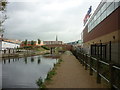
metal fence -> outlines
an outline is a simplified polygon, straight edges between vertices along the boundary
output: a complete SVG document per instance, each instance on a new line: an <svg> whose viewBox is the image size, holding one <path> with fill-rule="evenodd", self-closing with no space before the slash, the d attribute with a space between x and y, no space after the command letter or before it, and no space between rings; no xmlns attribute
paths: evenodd
<svg viewBox="0 0 120 90"><path fill-rule="evenodd" d="M99 57L94 57L94 56L83 53L82 49L78 50L77 49L73 49L72 52L73 54L80 62L85 68L85 70L89 69L90 73L88 74L93 75L93 72L97 73L96 74L96 81L97 83L101 83L101 78L102 78L108 82L110 86L110 88L120 89L120 67L112 62L111 60L108 62L107 62L101 59L103 58ZM102 57L104 57L103 55ZM102 56L102 53L101 54Z"/></svg>

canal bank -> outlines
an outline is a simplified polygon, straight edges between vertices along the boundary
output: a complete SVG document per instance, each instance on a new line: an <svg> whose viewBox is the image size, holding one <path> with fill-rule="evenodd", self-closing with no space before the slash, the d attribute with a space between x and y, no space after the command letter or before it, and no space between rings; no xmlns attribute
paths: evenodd
<svg viewBox="0 0 120 90"><path fill-rule="evenodd" d="M31 56L42 55L50 53L50 51L48 50L41 51L29 50L20 50L18 51L13 53L12 51L12 53L8 52L4 53L1 53L0 57L3 58L16 58L27 57Z"/></svg>
<svg viewBox="0 0 120 90"><path fill-rule="evenodd" d="M71 53L72 52L66 51L68 52L64 52L66 53L61 56L61 57L63 61L60 66L60 67L57 68L56 72L57 74L53 77L51 82L46 84L46 87L49 88L107 88L107 86L106 85L102 83L103 84L97 84L96 81L96 77L94 76L90 76L88 71L84 70L84 69L80 63Z"/></svg>

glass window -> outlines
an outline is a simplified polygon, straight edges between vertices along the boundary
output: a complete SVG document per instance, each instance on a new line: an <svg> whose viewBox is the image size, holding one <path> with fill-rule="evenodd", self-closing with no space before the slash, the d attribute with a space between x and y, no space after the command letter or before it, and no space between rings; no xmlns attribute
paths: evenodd
<svg viewBox="0 0 120 90"><path fill-rule="evenodd" d="M115 9L118 8L119 4L119 2L115 2Z"/></svg>
<svg viewBox="0 0 120 90"><path fill-rule="evenodd" d="M98 25L100 22L100 16L98 19Z"/></svg>
<svg viewBox="0 0 120 90"><path fill-rule="evenodd" d="M105 19L107 15L106 11L104 11L103 15L103 19Z"/></svg>
<svg viewBox="0 0 120 90"><path fill-rule="evenodd" d="M112 2L106 2L107 6L108 8L109 6Z"/></svg>
<svg viewBox="0 0 120 90"><path fill-rule="evenodd" d="M113 12L114 10L114 1L107 9L107 16Z"/></svg>
<svg viewBox="0 0 120 90"><path fill-rule="evenodd" d="M95 21L97 19L95 14L94 19Z"/></svg>
<svg viewBox="0 0 120 90"><path fill-rule="evenodd" d="M99 10L96 15L96 19L100 16L101 12L100 10Z"/></svg>
<svg viewBox="0 0 120 90"><path fill-rule="evenodd" d="M104 17L102 13L101 17L101 21L103 21Z"/></svg>
<svg viewBox="0 0 120 90"><path fill-rule="evenodd" d="M93 22L93 29L95 26L95 22Z"/></svg>
<svg viewBox="0 0 120 90"><path fill-rule="evenodd" d="M106 3L102 6L101 11L102 14L106 9L107 8Z"/></svg>
<svg viewBox="0 0 120 90"><path fill-rule="evenodd" d="M120 5L120 0L119 2L119 7Z"/></svg>
<svg viewBox="0 0 120 90"><path fill-rule="evenodd" d="M97 19L94 24L95 24L95 27L98 23L98 19Z"/></svg>

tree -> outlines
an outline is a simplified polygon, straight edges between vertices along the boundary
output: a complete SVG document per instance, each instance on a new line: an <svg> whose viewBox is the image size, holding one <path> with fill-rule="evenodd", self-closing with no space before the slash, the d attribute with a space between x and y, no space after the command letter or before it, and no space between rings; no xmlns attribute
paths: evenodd
<svg viewBox="0 0 120 90"><path fill-rule="evenodd" d="M24 45L26 46L28 42L27 39L24 41Z"/></svg>
<svg viewBox="0 0 120 90"><path fill-rule="evenodd" d="M39 40L38 38L38 44L42 43L41 42L40 38Z"/></svg>
<svg viewBox="0 0 120 90"><path fill-rule="evenodd" d="M7 18L7 16L5 12L6 12L6 7L8 2L6 1L8 0L0 0L0 18L1 16L0 21L0 33L3 33L4 31L3 23L4 23Z"/></svg>
<svg viewBox="0 0 120 90"><path fill-rule="evenodd" d="M34 41L32 39L31 44L32 45L34 45Z"/></svg>

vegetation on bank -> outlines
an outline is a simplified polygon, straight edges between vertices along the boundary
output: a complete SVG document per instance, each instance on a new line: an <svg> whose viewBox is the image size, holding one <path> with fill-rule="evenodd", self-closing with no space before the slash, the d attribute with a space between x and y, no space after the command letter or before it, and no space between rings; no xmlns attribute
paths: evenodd
<svg viewBox="0 0 120 90"><path fill-rule="evenodd" d="M36 81L36 85L37 84L39 88L46 88L46 84L49 83L51 82L49 81L52 81L53 76L57 74L56 70L59 65L60 67L60 65L63 60L61 59L59 59L56 65L55 63L54 66L52 70L48 72L47 76L44 82L43 81L41 77Z"/></svg>
<svg viewBox="0 0 120 90"><path fill-rule="evenodd" d="M49 48L45 46L41 46L42 48L46 50L51 50Z"/></svg>

